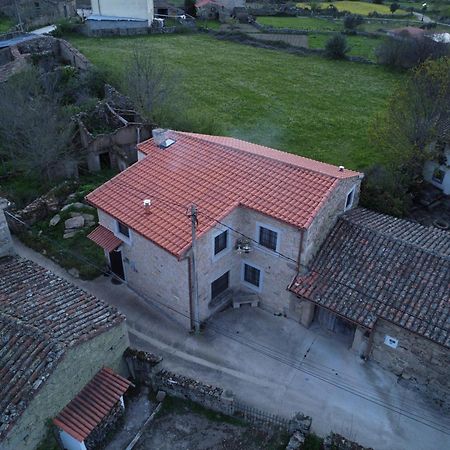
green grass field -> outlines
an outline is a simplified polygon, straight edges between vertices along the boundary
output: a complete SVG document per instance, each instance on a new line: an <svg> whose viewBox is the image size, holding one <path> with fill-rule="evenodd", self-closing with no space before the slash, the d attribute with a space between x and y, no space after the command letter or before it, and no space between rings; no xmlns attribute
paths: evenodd
<svg viewBox="0 0 450 450"><path fill-rule="evenodd" d="M322 18L304 17L284 17L266 16L257 17L257 22L264 25L281 28L295 29L313 31L313 30L324 31L337 31L343 29L343 21L335 21Z"/></svg>
<svg viewBox="0 0 450 450"><path fill-rule="evenodd" d="M67 38L93 62L100 67L110 70L117 82L125 70L133 48L138 45L153 53L163 56L168 68L180 75L180 83L191 99L184 110L187 117L195 117L197 125L191 129L204 129L211 121L219 126L214 131L331 163L344 165L350 168L361 168L372 163L385 161L386 157L370 142L367 132L375 114L384 108L388 97L393 91L401 76L390 73L381 67L340 61L333 61L318 57L300 57L280 51L260 49L218 40L205 35L167 35L159 36L108 38L91 38L72 36Z"/></svg>
<svg viewBox="0 0 450 450"><path fill-rule="evenodd" d="M326 2L321 2L319 3L322 9L326 9L330 4L335 6L339 11L348 11L355 14L366 15L372 12L376 12L382 14L391 14L391 12L388 5L381 5L360 1L341 1L332 3ZM303 8L309 8L310 6L307 2L297 3L297 6ZM407 11L399 9L393 15L403 14L407 14Z"/></svg>
<svg viewBox="0 0 450 450"><path fill-rule="evenodd" d="M4 33L9 31L13 26L14 24L9 18L4 16L0 16L0 33Z"/></svg>

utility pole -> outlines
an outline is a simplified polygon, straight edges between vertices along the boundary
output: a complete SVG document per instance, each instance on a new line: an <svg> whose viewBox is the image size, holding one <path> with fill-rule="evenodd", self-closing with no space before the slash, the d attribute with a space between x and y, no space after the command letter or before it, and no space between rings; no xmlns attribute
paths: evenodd
<svg viewBox="0 0 450 450"><path fill-rule="evenodd" d="M18 2L17 4L17 0L14 0L14 5L15 7L18 24L20 31L23 31L23 26L21 17Z"/></svg>
<svg viewBox="0 0 450 450"><path fill-rule="evenodd" d="M195 204L192 203L190 213L191 220L192 238L192 254L191 258L192 264L192 279L193 311L195 332L198 333L200 332L199 305L198 290L198 285L195 256L196 256L196 231L198 222L197 215L197 208Z"/></svg>

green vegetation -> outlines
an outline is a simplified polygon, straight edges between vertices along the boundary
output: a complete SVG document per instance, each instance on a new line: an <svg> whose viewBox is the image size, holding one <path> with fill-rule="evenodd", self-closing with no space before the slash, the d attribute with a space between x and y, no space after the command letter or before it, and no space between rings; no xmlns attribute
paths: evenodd
<svg viewBox="0 0 450 450"><path fill-rule="evenodd" d="M322 439L314 433L309 433L311 434L307 435L304 443L302 447L301 446L302 450L322 450L323 448L323 439Z"/></svg>
<svg viewBox="0 0 450 450"><path fill-rule="evenodd" d="M4 33L9 31L14 25L14 22L9 18L5 16L1 15L0 16L0 33Z"/></svg>
<svg viewBox="0 0 450 450"><path fill-rule="evenodd" d="M336 7L340 11L347 11L355 14L368 15L369 13L376 12L380 14L391 14L389 4L384 4L382 5L359 1L344 0L342 1L332 3L328 2L319 2L318 5L323 9L325 9L331 5ZM297 6L303 8L310 8L310 4L305 2L297 3ZM408 14L408 12L399 8L393 15L401 15Z"/></svg>
<svg viewBox="0 0 450 450"><path fill-rule="evenodd" d="M36 450L57 450L61 449L55 437L55 426L53 425L52 418L51 420L50 418L46 420L47 431L45 436L41 441L36 448Z"/></svg>
<svg viewBox="0 0 450 450"><path fill-rule="evenodd" d="M331 31L339 31L343 29L342 20L332 20L323 18L301 17L285 17L263 16L257 18L257 22L261 24L274 27L304 30Z"/></svg>
<svg viewBox="0 0 450 450"><path fill-rule="evenodd" d="M229 135L331 163L357 169L386 159L386 155L381 153L370 141L367 132L374 115L384 110L389 96L402 76L388 72L380 67L341 61L331 61L321 57L300 57L279 51L260 49L219 40L206 35L172 35L168 36L153 36L91 39L80 36L69 36L68 39L96 65L111 72L114 81L119 84L136 45L142 46L150 52L161 55L169 70L180 74L180 82L189 98L185 108L183 121L174 121L166 125L175 128Z"/></svg>

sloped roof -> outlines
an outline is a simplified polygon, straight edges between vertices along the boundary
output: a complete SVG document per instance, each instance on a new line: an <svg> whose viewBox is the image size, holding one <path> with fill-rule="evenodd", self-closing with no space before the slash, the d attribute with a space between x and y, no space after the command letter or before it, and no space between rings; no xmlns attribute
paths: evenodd
<svg viewBox="0 0 450 450"><path fill-rule="evenodd" d="M378 317L385 319L408 330L430 339L446 347L450 347L450 233L405 220L395 218L359 208L342 216L324 243L307 273L299 275L289 289L298 296L311 301L369 329L373 327Z"/></svg>
<svg viewBox="0 0 450 450"><path fill-rule="evenodd" d="M98 245L106 250L106 251L111 252L121 245L124 242L118 238L109 230L101 225L98 225L92 232L87 235L87 237Z"/></svg>
<svg viewBox="0 0 450 450"><path fill-rule="evenodd" d="M52 422L80 442L84 441L95 428L110 412L127 390L132 383L125 378L117 374L111 368L102 368L93 378L70 402L58 415Z"/></svg>
<svg viewBox="0 0 450 450"><path fill-rule="evenodd" d="M118 311L33 262L17 257L0 258L0 337L1 341L0 356L0 441L8 432L41 386L48 378L58 363L66 348L92 338L98 334L122 322L124 318Z"/></svg>
<svg viewBox="0 0 450 450"><path fill-rule="evenodd" d="M335 188L340 178L358 177L359 173L348 170L339 171L338 167L235 139L178 132L170 132L169 136L177 142L164 149L157 146L151 139L139 145L139 151L147 155L144 159L130 167L88 195L87 200L96 207L104 211L179 258L191 245L191 226L187 211L192 202L197 205L199 212L198 235L206 232L238 206L247 207L299 228L307 228L329 195ZM142 201L148 198L152 200L151 213L146 215Z"/></svg>

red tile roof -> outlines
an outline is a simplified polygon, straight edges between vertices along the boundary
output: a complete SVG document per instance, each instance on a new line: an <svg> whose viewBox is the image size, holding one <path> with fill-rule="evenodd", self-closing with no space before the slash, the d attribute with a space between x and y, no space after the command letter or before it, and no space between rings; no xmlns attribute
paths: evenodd
<svg viewBox="0 0 450 450"><path fill-rule="evenodd" d="M94 429L109 413L113 407L119 400L131 384L131 382L107 368L102 368L94 377L58 415L53 421L55 425L63 430L80 442L84 441Z"/></svg>
<svg viewBox="0 0 450 450"><path fill-rule="evenodd" d="M157 147L152 139L138 145L139 150L148 156L86 196L89 202L179 258L190 247L191 237L190 219L187 215L187 208L194 202L199 211L199 235L206 232L238 206L247 207L299 228L307 228L330 193L341 178L358 177L359 173L347 170L339 171L338 167L231 138L176 132L170 132L170 136L177 141L166 149ZM145 198L152 199L151 214L145 214L143 203Z"/></svg>
<svg viewBox="0 0 450 450"><path fill-rule="evenodd" d="M109 230L101 225L97 226L87 237L98 245L106 250L106 251L111 252L121 245L124 242L118 238Z"/></svg>

